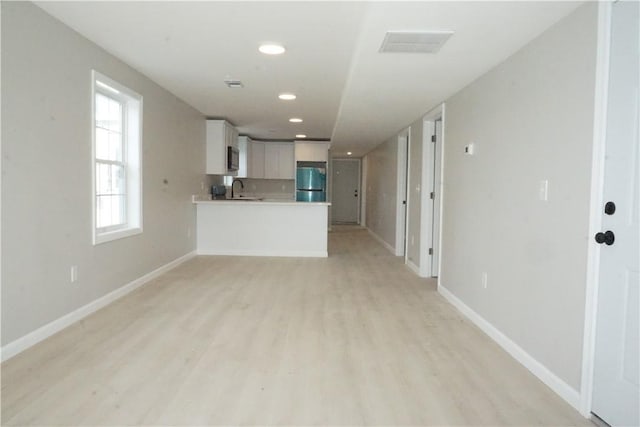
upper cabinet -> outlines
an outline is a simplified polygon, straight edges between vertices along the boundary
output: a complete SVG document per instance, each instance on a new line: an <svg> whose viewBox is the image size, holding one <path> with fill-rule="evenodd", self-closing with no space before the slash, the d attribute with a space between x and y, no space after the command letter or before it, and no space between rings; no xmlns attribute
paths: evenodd
<svg viewBox="0 0 640 427"><path fill-rule="evenodd" d="M227 167L227 162L228 146L238 150L238 132L231 124L224 120L207 120L206 129L206 173L216 175L229 175L236 176L239 171L229 171Z"/></svg>
<svg viewBox="0 0 640 427"><path fill-rule="evenodd" d="M239 161L239 165L237 173L237 178L245 178L249 177L249 151L250 147L253 142L250 137L244 136L239 136L238 139Z"/></svg>
<svg viewBox="0 0 640 427"><path fill-rule="evenodd" d="M247 178L265 178L265 143L261 141L255 141L249 140L247 147Z"/></svg>
<svg viewBox="0 0 640 427"><path fill-rule="evenodd" d="M295 141L295 158L296 162L300 161L319 162L328 162L329 154L328 154L330 143L327 142Z"/></svg>
<svg viewBox="0 0 640 427"><path fill-rule="evenodd" d="M247 150L247 178L270 179L295 179L295 173L294 144L289 142L273 142L255 141L248 139Z"/></svg>
<svg viewBox="0 0 640 427"><path fill-rule="evenodd" d="M266 142L264 145L264 178L269 179L295 179L294 143L285 142Z"/></svg>

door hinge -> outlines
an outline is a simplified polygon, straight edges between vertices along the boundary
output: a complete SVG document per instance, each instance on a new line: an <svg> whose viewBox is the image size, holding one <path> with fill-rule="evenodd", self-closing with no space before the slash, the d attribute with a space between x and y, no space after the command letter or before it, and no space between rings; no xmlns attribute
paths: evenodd
<svg viewBox="0 0 640 427"><path fill-rule="evenodd" d="M428 253L429 255L433 255L433 248L429 248Z"/></svg>
<svg viewBox="0 0 640 427"><path fill-rule="evenodd" d="M430 194L430 199L435 199L435 194L436 193L432 192Z"/></svg>
<svg viewBox="0 0 640 427"><path fill-rule="evenodd" d="M436 136L435 134L431 136L431 142L435 143L436 141Z"/></svg>
<svg viewBox="0 0 640 427"><path fill-rule="evenodd" d="M402 204L405 205L406 205L406 200L403 200Z"/></svg>

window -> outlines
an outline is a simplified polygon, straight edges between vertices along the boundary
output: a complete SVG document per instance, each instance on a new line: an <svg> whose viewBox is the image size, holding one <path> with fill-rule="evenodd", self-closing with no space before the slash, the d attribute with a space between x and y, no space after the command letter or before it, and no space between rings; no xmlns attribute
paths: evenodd
<svg viewBox="0 0 640 427"><path fill-rule="evenodd" d="M142 232L141 210L141 144L142 122L142 96L93 70L93 181L93 221L94 225L93 242L97 244L121 238Z"/></svg>

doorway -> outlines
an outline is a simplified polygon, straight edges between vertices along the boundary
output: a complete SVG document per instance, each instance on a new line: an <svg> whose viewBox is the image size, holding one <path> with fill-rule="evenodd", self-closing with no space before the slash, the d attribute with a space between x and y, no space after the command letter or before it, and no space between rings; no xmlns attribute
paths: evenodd
<svg viewBox="0 0 640 427"><path fill-rule="evenodd" d="M332 159L332 166L331 178L332 186L332 203L331 207L333 224L360 224L360 159Z"/></svg>
<svg viewBox="0 0 640 427"><path fill-rule="evenodd" d="M619 1L610 5L610 32L607 101L602 198L597 214L601 227L593 237L598 246L596 267L599 272L597 281L595 325L595 340L593 359L591 412L610 425L640 425L640 325L640 205L640 165L638 148L639 142L638 131L640 123L640 57L639 53L640 15L640 3Z"/></svg>

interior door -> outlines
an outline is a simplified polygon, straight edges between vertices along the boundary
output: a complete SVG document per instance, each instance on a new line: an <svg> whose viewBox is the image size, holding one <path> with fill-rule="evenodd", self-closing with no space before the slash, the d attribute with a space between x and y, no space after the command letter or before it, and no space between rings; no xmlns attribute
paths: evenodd
<svg viewBox="0 0 640 427"><path fill-rule="evenodd" d="M360 161L357 159L334 159L332 163L332 201L331 199L332 219L333 223L354 224L359 224L359 207L360 199L359 195L360 191Z"/></svg>
<svg viewBox="0 0 640 427"><path fill-rule="evenodd" d="M640 187L638 139L640 94L639 90L640 68L639 46L640 24L640 3L633 1L618 1L612 5L611 38L606 141L604 199L602 229L595 237L600 245L600 272L597 303L592 412L612 426L640 426L640 333L639 288L640 265L639 195Z"/></svg>
<svg viewBox="0 0 640 427"><path fill-rule="evenodd" d="M410 144L409 133L408 129L403 135L398 137L398 154L397 171L398 175L397 184L397 193L396 244L395 256L404 256L404 262L407 263L407 258L408 254L407 247L407 216L408 212L407 205L407 188L409 171L408 168L408 160Z"/></svg>

